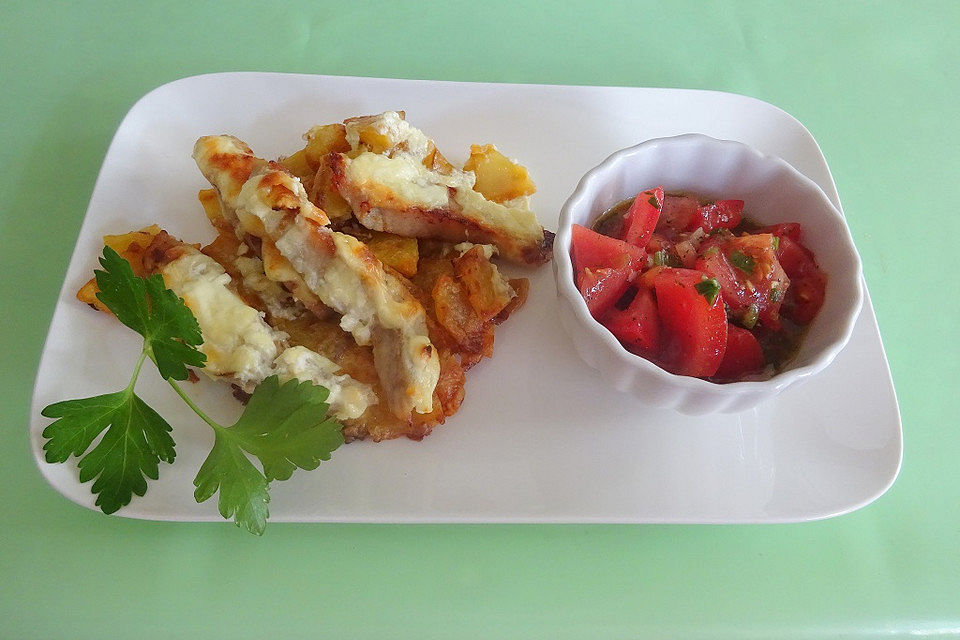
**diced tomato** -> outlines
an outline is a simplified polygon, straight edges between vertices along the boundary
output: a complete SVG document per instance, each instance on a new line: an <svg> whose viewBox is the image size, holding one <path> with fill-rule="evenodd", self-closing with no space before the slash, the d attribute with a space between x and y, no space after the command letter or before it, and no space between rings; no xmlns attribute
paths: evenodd
<svg viewBox="0 0 960 640"><path fill-rule="evenodd" d="M707 377L715 374L723 358L727 337L727 324L722 297L718 294L712 302L695 288L704 281L704 275L696 270L669 268L658 269L653 277L662 334L662 347L658 362L666 369L674 374Z"/></svg>
<svg viewBox="0 0 960 640"><path fill-rule="evenodd" d="M783 267L788 276L799 276L809 271L818 268L812 253L798 241L786 236L779 238L779 246L776 252L778 259Z"/></svg>
<svg viewBox="0 0 960 640"><path fill-rule="evenodd" d="M686 230L691 231L700 228L708 233L719 228L733 229L741 222L744 205L744 200L721 200L707 205L701 206L698 210L694 220L689 223Z"/></svg>
<svg viewBox="0 0 960 640"><path fill-rule="evenodd" d="M770 233L778 237L787 237L799 243L802 231L799 223L781 223L764 227L757 230L756 233Z"/></svg>
<svg viewBox="0 0 960 640"><path fill-rule="evenodd" d="M646 247L657 224L663 204L664 196L662 186L639 193L625 215L621 235L622 239L626 242L642 248Z"/></svg>
<svg viewBox="0 0 960 640"><path fill-rule="evenodd" d="M751 234L732 238L719 242L705 242L701 248L700 257L694 266L719 282L731 316L750 328L759 320L766 328L775 329L780 328L779 310L790 285L790 280L776 257L773 236L769 234Z"/></svg>
<svg viewBox="0 0 960 640"><path fill-rule="evenodd" d="M604 316L601 321L626 348L632 352L645 357L655 357L660 351L660 320L655 299L652 290L642 287L636 290L636 295L626 308L622 310L615 305Z"/></svg>
<svg viewBox="0 0 960 640"><path fill-rule="evenodd" d="M822 306L825 297L826 281L826 275L818 269L814 272L811 272L792 281L791 287L784 302L783 315L798 325L804 326L813 321Z"/></svg>
<svg viewBox="0 0 960 640"><path fill-rule="evenodd" d="M763 367L763 352L757 339L750 331L729 323L727 329L727 339L724 357L714 377L721 380L734 380L739 379L746 375L760 371Z"/></svg>
<svg viewBox="0 0 960 640"><path fill-rule="evenodd" d="M777 255L791 283L783 303L783 315L795 323L801 325L809 324L819 312L824 300L827 279L826 275L818 266L812 253L799 242L786 235L780 238Z"/></svg>
<svg viewBox="0 0 960 640"><path fill-rule="evenodd" d="M656 228L657 232L672 238L677 233L685 231L690 227L697 228L695 222L701 206L697 199L689 196L679 196L665 195L661 212Z"/></svg>
<svg viewBox="0 0 960 640"><path fill-rule="evenodd" d="M634 282L634 284L640 287L646 287L652 289L655 287L656 280L663 271L670 268L666 266L654 266L641 274Z"/></svg>
<svg viewBox="0 0 960 640"><path fill-rule="evenodd" d="M641 248L611 237L603 235L583 226L574 224L572 228L572 255L575 272L579 273L585 268L593 269L606 267L617 268L629 267L638 270L645 266L646 256L645 251Z"/></svg>
<svg viewBox="0 0 960 640"><path fill-rule="evenodd" d="M700 256L695 265L696 269L717 280L723 293L724 300L729 307L733 315L741 315L750 304L750 297L749 292L741 281L735 269L730 263L725 254L721 249L721 245L713 245L701 250Z"/></svg>
<svg viewBox="0 0 960 640"><path fill-rule="evenodd" d="M625 267L620 269L606 268L592 269L586 268L579 272L577 278L577 284L591 314L595 319L599 319L613 306L626 290L635 274L633 270Z"/></svg>
<svg viewBox="0 0 960 640"><path fill-rule="evenodd" d="M660 250L670 250L674 243L658 232L654 232L647 246L647 250L650 255Z"/></svg>
<svg viewBox="0 0 960 640"><path fill-rule="evenodd" d="M780 223L759 228L751 221L743 222L743 200L721 200L706 204L695 196L667 195L657 186L615 206L603 216L597 232L574 225L571 251L578 285L591 313L629 350L676 374L700 377L717 382L730 382L764 372L764 366L778 368L792 356L803 333L798 326L810 323L819 312L824 301L827 277L802 241L800 223Z"/></svg>
<svg viewBox="0 0 960 640"><path fill-rule="evenodd" d="M677 234L693 231L701 227L707 233L720 228L733 229L741 222L744 200L721 200L702 206L697 199L689 196L676 196L666 195L656 230L671 239L675 239Z"/></svg>

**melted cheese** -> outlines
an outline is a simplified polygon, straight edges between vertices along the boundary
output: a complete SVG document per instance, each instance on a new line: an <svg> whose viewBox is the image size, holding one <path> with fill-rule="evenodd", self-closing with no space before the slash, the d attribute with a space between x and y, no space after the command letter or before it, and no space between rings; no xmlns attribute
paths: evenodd
<svg viewBox="0 0 960 640"><path fill-rule="evenodd" d="M474 247L480 247L487 260L491 260L493 256L498 254L498 251L495 245L489 244L476 244L469 242L462 242L454 245L453 249L458 252L458 256L462 256Z"/></svg>
<svg viewBox="0 0 960 640"><path fill-rule="evenodd" d="M431 142L423 132L411 125L395 111L387 111L375 117L354 119L345 122L346 140L354 151L361 147L360 133L363 128L370 127L389 142L390 147L384 151L391 156L398 151L414 156L418 162L427 156L431 148Z"/></svg>
<svg viewBox="0 0 960 640"><path fill-rule="evenodd" d="M339 419L356 418L378 400L371 388L344 374L338 374L339 368L334 362L302 346L284 348L287 335L270 327L256 309L245 304L241 298L227 287L231 279L218 262L193 249L161 268L165 284L183 299L198 320L203 340L199 348L208 358L203 372L214 378L228 378L249 393L268 376L276 374L282 382L294 378L323 386L329 390L328 403L332 414Z"/></svg>
<svg viewBox="0 0 960 640"><path fill-rule="evenodd" d="M344 175L346 179L369 195L370 207L441 209L448 207L450 198L448 188L469 183L469 179L447 176L428 169L416 158L407 154L399 154L393 157L365 151L353 159L346 159Z"/></svg>
<svg viewBox="0 0 960 640"><path fill-rule="evenodd" d="M282 383L293 378L323 386L329 390L327 401L333 414L342 419L358 418L369 406L378 401L370 386L359 382L347 375L336 375L339 368L335 363L317 353L302 346L293 346L283 351L275 360L275 370Z"/></svg>
<svg viewBox="0 0 960 640"><path fill-rule="evenodd" d="M527 208L510 207L485 199L483 195L472 189L457 189L453 198L462 209L462 215L484 226L492 227L503 233L523 242L538 243L543 239L543 232L534 213Z"/></svg>
<svg viewBox="0 0 960 640"><path fill-rule="evenodd" d="M226 286L231 278L218 263L197 251L191 251L163 266L161 271L166 285L183 299L198 320L203 338L200 349L208 358L203 371L212 376L234 376L243 387L254 386L269 375L278 350L278 342L286 338L285 334L274 330L264 320L261 313L246 304Z"/></svg>

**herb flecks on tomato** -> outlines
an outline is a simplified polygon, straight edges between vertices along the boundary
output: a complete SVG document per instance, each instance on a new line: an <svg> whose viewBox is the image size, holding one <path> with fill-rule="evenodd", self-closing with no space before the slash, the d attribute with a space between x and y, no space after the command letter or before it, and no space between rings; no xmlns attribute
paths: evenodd
<svg viewBox="0 0 960 640"><path fill-rule="evenodd" d="M613 306L626 290L635 272L629 269L600 268L596 269L585 268L579 273L577 284L591 314L595 319L599 319Z"/></svg>
<svg viewBox="0 0 960 640"><path fill-rule="evenodd" d="M708 233L720 228L733 229L739 225L742 219L742 213L744 206L744 200L721 200L700 207L695 218L695 224L692 228L688 225L687 231L692 231L699 227Z"/></svg>
<svg viewBox="0 0 960 640"><path fill-rule="evenodd" d="M722 298L712 287L705 293L700 283L707 282L703 273L695 270L672 268L664 268L658 272L654 280L654 286L661 323L663 345L658 359L661 366L673 373L706 378L715 374L722 360L725 351L727 323Z"/></svg>
<svg viewBox="0 0 960 640"><path fill-rule="evenodd" d="M632 299L625 308L621 309L616 305L606 313L601 322L631 352L646 357L656 357L660 350L661 323L653 293L650 289L643 287L637 289Z"/></svg>
<svg viewBox="0 0 960 640"><path fill-rule="evenodd" d="M603 235L580 225L572 225L572 255L575 272L579 273L585 268L601 268L605 267L616 268L630 267L638 270L645 266L646 253L643 249L614 238Z"/></svg>
<svg viewBox="0 0 960 640"><path fill-rule="evenodd" d="M623 241L645 249L650 240L659 219L664 199L664 194L662 186L657 188L641 192L635 197L633 202L623 218L623 226L621 232Z"/></svg>
<svg viewBox="0 0 960 640"><path fill-rule="evenodd" d="M774 245L775 236L768 234L750 234L704 243L695 267L718 280L732 318L744 327L751 328L759 322L772 329L777 329L780 325L779 311L784 295L789 289L790 281L776 256Z"/></svg>
<svg viewBox="0 0 960 640"><path fill-rule="evenodd" d="M801 326L808 325L817 315L824 302L827 282L827 276L818 266L812 252L799 242L800 230L797 224L795 238L792 229L777 230L782 234L778 236L778 244L776 255L791 283L791 287L785 291L782 302L783 316Z"/></svg>

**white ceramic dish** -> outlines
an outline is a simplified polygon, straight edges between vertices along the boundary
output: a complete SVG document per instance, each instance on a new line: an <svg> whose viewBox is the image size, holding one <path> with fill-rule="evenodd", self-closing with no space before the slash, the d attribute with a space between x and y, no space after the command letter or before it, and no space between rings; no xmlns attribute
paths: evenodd
<svg viewBox="0 0 960 640"><path fill-rule="evenodd" d="M902 443L898 407L872 309L866 304L847 347L827 370L805 385L744 413L695 418L648 406L603 384L576 356L560 325L551 269L531 273L532 294L527 306L498 331L495 357L470 371L462 410L422 442L353 443L337 450L332 461L272 488L271 521L412 522L660 522L715 523L799 521L833 516L863 506L882 494L898 474ZM835 186L815 140L794 118L768 104L738 95L686 90L479 84L233 72L188 78L158 88L136 104L121 124L104 161L61 291L37 374L30 423L32 447L41 472L55 489L79 505L93 507L89 484L79 484L75 459L59 466L43 463L40 410L50 402L123 388L140 349L137 335L75 301L74 293L95 266L102 235L158 222L187 240L204 241L212 237L195 197L204 182L189 157L194 140L202 134L229 132L246 139L259 154L278 155L296 148L310 125L400 107L454 159L463 160L471 142L496 142L508 155L522 159L539 184L533 203L544 225L555 230L561 205L581 176L613 150L656 137L695 132L746 143L784 159L820 185L839 208ZM172 423L178 451L176 464L160 466L161 478L117 515L161 520L220 521L214 501L194 503L192 480L213 441L210 430L191 414L147 366L137 392ZM240 411L228 390L207 380L190 389L198 403L225 421Z"/></svg>
<svg viewBox="0 0 960 640"><path fill-rule="evenodd" d="M697 133L650 140L614 153L585 175L562 208L555 246L554 268L560 300L560 319L580 357L600 373L607 383L632 394L649 404L673 408L688 415L745 411L818 373L828 366L849 340L862 305L861 269L859 257L843 217L819 186L779 158L769 156L739 142L719 140ZM804 242L816 255L819 264L829 275L824 306L809 327L798 352L784 371L765 381L716 384L691 377L674 375L623 348L612 334L592 318L574 282L570 249L572 224L590 226L605 210L642 190L660 185L670 191L683 191L714 199L733 198L746 201L744 215L760 223L799 222L804 230Z"/></svg>

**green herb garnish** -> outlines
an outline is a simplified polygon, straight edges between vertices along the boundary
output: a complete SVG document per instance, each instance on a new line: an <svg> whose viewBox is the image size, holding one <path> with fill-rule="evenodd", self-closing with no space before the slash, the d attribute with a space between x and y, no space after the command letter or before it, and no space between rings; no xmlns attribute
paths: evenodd
<svg viewBox="0 0 960 640"><path fill-rule="evenodd" d="M738 269L748 274L752 275L755 268L755 260L751 257L739 251L733 251L729 257L731 263Z"/></svg>
<svg viewBox="0 0 960 640"><path fill-rule="evenodd" d="M741 320L743 326L748 329L753 329L758 320L759 311L756 304L751 304L743 316Z"/></svg>
<svg viewBox="0 0 960 640"><path fill-rule="evenodd" d="M655 208L659 209L660 207L660 203L658 200L655 195L650 195L652 196L648 199L648 203Z"/></svg>
<svg viewBox="0 0 960 640"><path fill-rule="evenodd" d="M769 298L771 302L779 302L783 297L783 291L781 287L775 285L772 286L769 294Z"/></svg>
<svg viewBox="0 0 960 640"><path fill-rule="evenodd" d="M661 249L653 254L652 258L653 266L657 266L680 267L682 264L678 257L666 249Z"/></svg>
<svg viewBox="0 0 960 640"><path fill-rule="evenodd" d="M219 491L218 509L223 518L233 518L236 524L258 535L262 534L268 517L269 481L289 479L295 469L313 470L344 442L341 425L326 416L328 389L292 379L281 386L276 376L270 376L256 388L239 420L231 427L220 426L196 410L215 431L215 444L194 480L196 501L203 502ZM255 456L262 466L263 473L243 454Z"/></svg>
<svg viewBox="0 0 960 640"><path fill-rule="evenodd" d="M774 235L772 239L772 247L774 251L775 252L779 250L780 244L780 240L779 236Z"/></svg>
<svg viewBox="0 0 960 640"><path fill-rule="evenodd" d="M720 286L716 279L712 278L700 281L694 286L695 290L706 299L709 305L712 306L715 302L720 292Z"/></svg>
<svg viewBox="0 0 960 640"><path fill-rule="evenodd" d="M202 367L206 357L196 348L202 341L198 323L190 311L173 292L166 289L160 274L146 279L135 276L128 262L108 246L99 262L104 269L94 271L99 291L97 296L123 323L144 337L141 353L129 383L122 391L95 397L59 402L42 409L41 415L57 419L41 433L47 440L44 446L46 462L59 463L66 461L71 454L80 458L79 465L81 482L95 480L91 491L98 496L95 503L105 514L113 513L130 502L133 495L143 496L147 488L146 478L157 479L159 461L172 463L176 455L170 425L133 392L144 360L149 356L165 379L185 380L188 375L186 365ZM83 455L102 432L104 436L95 448Z"/></svg>
<svg viewBox="0 0 960 640"><path fill-rule="evenodd" d="M81 456L101 433L106 432L97 446L79 460L80 482L95 480L91 491L98 496L95 503L105 513L109 514L130 503L133 494L143 497L147 488L146 478L157 479L159 462L173 463L176 454L170 425L132 391L145 355L142 355L129 386L122 391L95 397L54 403L43 409L42 416L57 419L45 428L42 435L47 441L44 446L46 462L59 463L66 461L70 455Z"/></svg>
<svg viewBox="0 0 960 640"><path fill-rule="evenodd" d="M215 431L215 444L194 481L198 503L219 492L219 512L255 534L262 534L268 514L268 482L288 479L296 468L313 469L343 442L340 425L327 417L327 390L307 382L289 381L282 385L271 375L255 390L240 419L230 428L214 422L188 397L176 381L188 378L187 366L202 368L207 358L196 348L203 343L198 322L184 302L168 289L159 273L147 278L136 277L127 261L107 246L100 261L103 269L95 271L99 298L120 321L144 337L141 353L127 388L111 394L53 403L42 410L42 416L57 419L43 430L45 457L49 463L63 463L72 455L79 458L80 482L94 481L91 490L97 496L96 505L109 514L130 503L133 495L144 496L148 480L159 478L159 462L173 463L176 455L171 426L133 391L143 364L148 357L182 400ZM262 474L244 454L255 456L263 468ZM91 444L103 433L99 443L90 451Z"/></svg>

